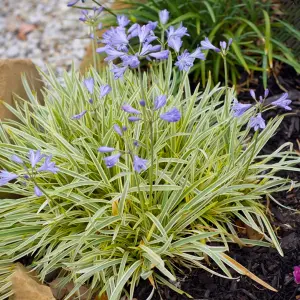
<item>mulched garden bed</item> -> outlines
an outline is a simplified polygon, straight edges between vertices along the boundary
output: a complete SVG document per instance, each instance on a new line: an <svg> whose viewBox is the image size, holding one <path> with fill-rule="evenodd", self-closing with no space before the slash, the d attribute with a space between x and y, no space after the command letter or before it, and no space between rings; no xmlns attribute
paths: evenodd
<svg viewBox="0 0 300 300"><path fill-rule="evenodd" d="M276 250L262 247L240 248L236 245L232 246L229 255L247 268L256 275L277 289L277 293L267 290L245 276L240 276L233 269L231 274L239 279L229 280L214 276L201 269L187 270L177 276L178 280L177 287L193 296L195 300L291 300L300 299L300 286L294 282L293 273L293 267L300 264L300 215L294 211L283 208L271 201L268 205L272 224L277 232L285 257L280 256ZM279 86L280 85L289 91L293 90L292 114L285 118L275 136L271 138L263 150L265 154L270 153L286 142L293 142L295 151L299 148L297 138L300 142L300 127L299 123L300 109L300 77L290 66L282 65L277 71L276 77L272 76L267 83L271 96L283 93ZM274 195L275 199L285 206L300 211L300 188L295 188L288 193L281 193ZM178 294L166 286L162 286L155 293L153 300L184 300L189 298ZM139 300L146 300L152 289L148 281L143 281L137 289L135 297ZM250 81L250 86L254 88L258 95L263 95L264 91L261 78L254 74L254 78ZM295 181L300 182L300 173L294 172L286 172L281 176L290 178ZM252 100L248 91L241 91L238 98L247 102ZM275 114L284 112L279 110L273 110L265 113L264 118L269 119Z"/></svg>

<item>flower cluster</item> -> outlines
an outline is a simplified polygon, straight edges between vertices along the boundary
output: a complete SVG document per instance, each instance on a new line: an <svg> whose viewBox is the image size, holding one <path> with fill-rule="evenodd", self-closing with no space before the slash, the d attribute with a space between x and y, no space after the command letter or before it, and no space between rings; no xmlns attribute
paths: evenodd
<svg viewBox="0 0 300 300"><path fill-rule="evenodd" d="M86 78L83 82L91 97L95 96L94 95L94 89L95 85L94 80L91 76L90 78ZM98 97L100 100L110 93L111 91L111 87L107 84L100 86L100 94ZM80 113L72 116L72 119L77 120L82 118L89 110L84 110ZM93 106L94 102L93 98L90 98L89 100L89 104ZM95 104L90 111L96 110L99 104L96 103L96 107Z"/></svg>
<svg viewBox="0 0 300 300"><path fill-rule="evenodd" d="M169 52L168 50L161 50L161 46L152 44L157 38L154 33L154 31L157 25L157 22L149 22L146 24L141 26L137 24L134 24L128 28L127 27L130 22L126 16L117 16L118 27L112 27L103 34L101 42L105 45L96 49L97 53L106 53L107 55L104 61L113 62L117 59L121 59L122 63L118 65L113 64L112 71L115 79L122 78L125 71L129 68L136 68L140 65L140 61L145 58L149 60L153 59L160 60L164 60L168 58ZM139 44L139 50L135 53L130 45L130 41L134 38L138 38Z"/></svg>
<svg viewBox="0 0 300 300"><path fill-rule="evenodd" d="M259 96L259 100L258 100L254 91L255 90L250 90L250 94L253 99L254 99L256 103L255 105L249 104L245 104L238 102L235 98L234 100L232 108L234 118L235 117L239 117L243 115L248 109L254 106L256 109L256 115L250 118L250 124L249 122L250 127L255 129L253 130L257 131L259 129L264 129L266 125L264 120L262 116L263 108L265 108L269 106L273 106L283 108L287 110L292 110L289 106L292 101L288 98L288 93L285 93L279 97L279 99L270 103L271 104L265 105L264 103L269 94L269 90L267 88L264 92L264 96Z"/></svg>
<svg viewBox="0 0 300 300"><path fill-rule="evenodd" d="M55 164L52 160L52 155L48 156L41 154L40 150L35 151L33 150L29 150L28 157L30 168L19 156L13 155L10 160L22 166L25 172L23 175L23 179L30 181L34 183L34 191L35 195L39 197L43 195L43 193L37 184L35 180L35 176L40 172L49 172L55 174L59 171ZM3 169L0 173L0 186L8 184L11 181L17 179L20 175L14 174L16 173L11 173ZM36 166L44 159L43 163L38 167Z"/></svg>
<svg viewBox="0 0 300 300"><path fill-rule="evenodd" d="M115 166L123 154L128 154L132 157L134 170L139 173L147 168L147 160L141 158L134 153L134 149L129 148L128 152L123 151L123 152L118 151L117 153L104 158L105 163L108 168ZM166 105L167 101L167 95L158 95L154 100L152 105L148 107L145 100L141 100L139 103L140 106L147 109L153 117L155 112L158 111ZM128 118L128 122L135 122L143 120L145 122L153 122L152 117L150 120L146 120L141 117L142 112L129 104L124 103L121 108L125 113L131 114ZM160 113L159 118L170 123L179 121L181 117L181 114L177 108L174 107L164 113ZM124 138L123 133L128 130L126 126L121 127L116 124L113 127L114 130L119 136ZM106 146L102 146L97 150L101 153L110 153L116 150L115 148ZM139 145L138 141L133 141L132 144L136 147L140 146ZM136 115L132 117L131 115ZM126 144L131 144L130 142Z"/></svg>

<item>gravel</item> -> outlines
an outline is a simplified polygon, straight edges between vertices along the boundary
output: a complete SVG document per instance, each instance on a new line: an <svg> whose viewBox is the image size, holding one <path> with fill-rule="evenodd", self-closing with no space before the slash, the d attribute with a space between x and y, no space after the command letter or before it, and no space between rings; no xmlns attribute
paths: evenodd
<svg viewBox="0 0 300 300"><path fill-rule="evenodd" d="M80 12L78 9L74 9L67 7L67 0L20 0L16 1L8 0L1 0L0 21L0 58L29 58L44 71L47 64L52 67L57 74L61 74L63 70L70 70L73 62L77 70L87 47L90 41L87 37L88 29L85 25L78 20ZM25 34L24 30L30 31Z"/></svg>

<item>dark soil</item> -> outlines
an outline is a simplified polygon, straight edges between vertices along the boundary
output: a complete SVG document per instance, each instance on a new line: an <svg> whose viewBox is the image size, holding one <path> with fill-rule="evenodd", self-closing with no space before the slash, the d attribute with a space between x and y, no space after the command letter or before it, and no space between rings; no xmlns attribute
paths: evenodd
<svg viewBox="0 0 300 300"><path fill-rule="evenodd" d="M283 208L271 201L269 205L271 222L280 239L281 246L284 252L284 257L280 256L276 250L261 247L245 248L241 249L237 246L232 246L229 255L262 279L277 289L277 293L267 290L245 276L240 276L233 269L231 274L239 279L229 280L214 276L201 269L196 269L192 271L185 270L184 274L178 274L176 286L191 295L196 300L289 300L300 299L300 286L294 282L293 273L293 267L300 264L300 215L294 211ZM286 142L293 142L295 150L299 149L297 138L300 142L299 123L300 109L300 77L291 67L283 65L277 70L277 74L269 79L268 86L270 93L269 97L281 94L284 92L280 87L293 92L292 114L286 116L277 133L264 148L263 153L270 153ZM289 193L283 192L273 196L283 205L300 211L300 189L296 188ZM159 286L152 300L182 300L189 299L184 295L180 295L165 286ZM152 289L148 281L143 281L137 289L135 297L139 300L146 300ZM263 95L264 91L261 78L254 73L254 79L250 83L250 87L255 89L258 95ZM300 173L294 172L282 172L282 176L300 182ZM252 101L248 91L241 91L238 98L244 102ZM277 114L286 112L279 110L271 110L263 117L267 120Z"/></svg>

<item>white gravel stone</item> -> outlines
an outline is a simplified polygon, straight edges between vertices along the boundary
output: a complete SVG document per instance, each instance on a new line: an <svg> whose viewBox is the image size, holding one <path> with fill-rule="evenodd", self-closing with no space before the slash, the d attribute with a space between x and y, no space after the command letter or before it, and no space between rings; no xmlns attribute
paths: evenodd
<svg viewBox="0 0 300 300"><path fill-rule="evenodd" d="M8 0L0 0L1 4L0 15L0 58L28 58L33 60L42 70L46 70L46 64L50 65L57 74L62 74L61 70L70 70L73 62L78 67L85 53L86 48L91 40L81 38L88 35L88 27L78 20L80 14L80 10L67 7L68 0L20 0L16 1ZM18 33L19 29L22 24L31 24L37 26L34 30L27 34L27 40L22 40L18 38Z"/></svg>

